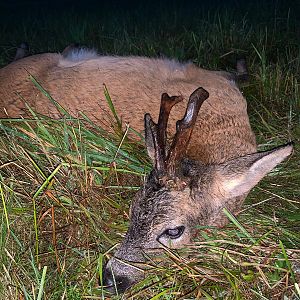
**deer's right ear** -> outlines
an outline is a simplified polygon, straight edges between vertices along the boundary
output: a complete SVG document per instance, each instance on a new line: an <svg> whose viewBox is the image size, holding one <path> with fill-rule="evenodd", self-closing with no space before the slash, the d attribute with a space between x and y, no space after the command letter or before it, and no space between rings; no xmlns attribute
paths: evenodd
<svg viewBox="0 0 300 300"><path fill-rule="evenodd" d="M227 198L231 198L240 196L250 191L263 177L288 156L290 155L293 149L292 144L288 144L268 151L251 154L241 157L232 160L217 166L217 175L219 183L218 184Z"/></svg>
<svg viewBox="0 0 300 300"><path fill-rule="evenodd" d="M144 117L145 138L145 142L148 155L150 158L152 162L153 166L155 166L155 147L154 140L156 133L157 135L156 125L152 120L152 119L149 113L146 113Z"/></svg>

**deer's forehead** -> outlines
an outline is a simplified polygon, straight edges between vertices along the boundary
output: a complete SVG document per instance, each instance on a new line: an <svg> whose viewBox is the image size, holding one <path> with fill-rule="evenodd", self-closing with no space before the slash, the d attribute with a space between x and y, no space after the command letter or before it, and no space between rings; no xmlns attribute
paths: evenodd
<svg viewBox="0 0 300 300"><path fill-rule="evenodd" d="M178 213L180 215L189 207L190 197L191 192L188 187L181 191L171 190L164 188L156 191L141 191L137 197L137 199L132 203L131 212L131 221L136 223L141 224L145 223L155 225L167 221L171 218L173 219L177 217Z"/></svg>
<svg viewBox="0 0 300 300"><path fill-rule="evenodd" d="M145 218L146 219L150 219L154 218L157 214L165 214L173 208L174 203L175 199L168 189L163 188L158 190L147 189L140 191L132 205L131 211L132 215L132 219L136 218L141 219Z"/></svg>
<svg viewBox="0 0 300 300"><path fill-rule="evenodd" d="M159 193L159 198L157 192L152 195L147 194L147 197L139 197L132 203L131 212L131 216L130 225L127 234L127 239L134 243L138 242L142 239L148 239L157 228L167 221L174 212L171 203L172 201L169 197L168 193Z"/></svg>

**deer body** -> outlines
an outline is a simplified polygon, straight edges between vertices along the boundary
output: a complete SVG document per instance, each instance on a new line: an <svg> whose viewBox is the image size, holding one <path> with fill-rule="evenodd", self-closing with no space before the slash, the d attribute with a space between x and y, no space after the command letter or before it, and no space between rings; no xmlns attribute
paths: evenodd
<svg viewBox="0 0 300 300"><path fill-rule="evenodd" d="M37 112L57 118L62 117L53 104L37 90L28 78L28 72L33 75L48 93L70 113L75 116L81 111L97 123L109 129L107 121L108 107L103 95L102 83L106 84L117 112L124 122L129 122L130 126L139 131L145 130L146 147L153 164L153 169L131 203L129 228L119 248L104 268L103 283L111 292L124 291L143 277L143 271L131 264L147 261L149 249L158 251L163 247L179 248L191 242L197 225L223 226L228 221L222 211L225 207L234 214L238 213L247 194L264 176L292 152L292 145L288 145L264 152L256 153L255 137L250 127L245 99L228 73L210 71L199 68L192 64L183 64L167 59L153 59L142 57L100 57L88 51L75 52L71 49L62 54L42 54L18 60L0 70L0 117L27 116L23 99ZM172 144L168 146L167 135L175 135ZM162 95L160 107L159 102L161 94L166 93L179 96L170 97L166 94Z"/></svg>
<svg viewBox="0 0 300 300"><path fill-rule="evenodd" d="M117 112L124 122L128 122L132 128L142 132L144 128L143 117L146 112L157 118L159 110L159 102L161 94L165 92L174 95L183 95L184 101L175 106L171 113L168 132L172 136L175 131L175 122L183 116L189 95L200 86L204 87L210 94L208 101L203 105L189 145L188 156L206 162L219 162L238 156L256 151L255 138L250 126L247 113L247 103L233 80L229 80L223 73L201 69L192 64L183 64L173 60L163 59L154 59L143 57L134 57L84 56L74 60L66 58L59 54L49 54L31 56L14 62L0 70L0 117L13 117L26 116L24 99L35 112L57 118L61 116L50 100L37 89L29 78L29 74L35 77L45 90L61 105L70 113L75 116L81 111L97 123L105 127L109 125L108 116L109 109L103 93L103 84L106 84Z"/></svg>

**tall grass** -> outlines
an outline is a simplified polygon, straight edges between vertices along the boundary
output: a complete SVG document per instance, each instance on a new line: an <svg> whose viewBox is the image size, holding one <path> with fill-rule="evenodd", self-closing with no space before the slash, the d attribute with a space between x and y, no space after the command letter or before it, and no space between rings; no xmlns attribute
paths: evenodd
<svg viewBox="0 0 300 300"><path fill-rule="evenodd" d="M31 1L22 11L3 4L0 31L0 63L3 67L13 57L15 48L21 41L27 41L31 47L31 52L60 51L68 44L75 41L94 47L101 53L157 56L162 55L183 60L191 60L202 67L231 70L237 56L246 56L249 64L250 81L241 87L248 102L250 119L261 149L267 149L291 140L296 143L293 156L274 170L250 194L237 220L227 212L230 223L225 229L199 228L199 235L193 246L179 251L165 250L163 263L159 260L149 262L146 279L127 292L125 297L131 299L300 299L300 186L299 150L300 128L300 94L299 87L300 61L299 24L296 5L290 8L279 1L274 4L270 1L245 3L233 1L226 7L218 1L207 4L186 6L180 3L151 4L119 5L115 2L101 6L94 3L93 12L84 7L71 9L62 5L60 14L51 4L46 12L39 7L30 6ZM131 129L120 130L120 124L112 118L113 133L106 132L84 116L79 120L68 115L62 120L53 120L32 112L32 119L0 120L0 195L1 199L0 250L0 299L107 299L111 297L101 288L102 266L124 234L128 225L128 210L131 200L150 168L141 137ZM9 16L18 16L19 23L12 22ZM103 90L109 100L108 91Z"/></svg>

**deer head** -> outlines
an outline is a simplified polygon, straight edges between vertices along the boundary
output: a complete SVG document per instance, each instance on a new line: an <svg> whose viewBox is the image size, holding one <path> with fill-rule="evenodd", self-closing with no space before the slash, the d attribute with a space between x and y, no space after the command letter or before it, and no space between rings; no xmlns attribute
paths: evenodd
<svg viewBox="0 0 300 300"><path fill-rule="evenodd" d="M184 157L193 129L197 116L202 104L209 96L208 92L202 88L198 88L190 96L185 115L182 120L177 121L175 138L169 147L166 132L170 111L175 104L183 100L180 96L169 97L166 93L162 95L158 124L154 123L150 115L145 114L145 138L148 154L153 164L153 169L146 179L145 184L136 195L131 204L130 213L130 224L127 232L119 248L107 264L104 270L104 285L112 292L122 292L143 278L143 271L133 263L145 262L150 251L159 251L162 247L179 248L192 242L196 225L208 225L220 227L226 224L227 220L221 209L226 208L233 213L237 214L248 192L271 170L291 153L293 145L289 144L269 151L250 154L230 160L220 164L212 164L206 165L198 161L193 161ZM222 144L219 149L222 151Z"/></svg>

